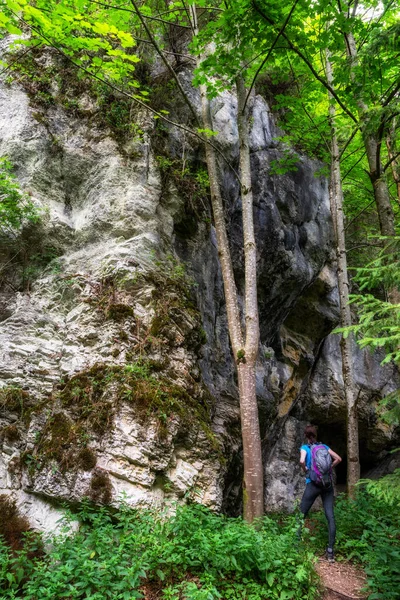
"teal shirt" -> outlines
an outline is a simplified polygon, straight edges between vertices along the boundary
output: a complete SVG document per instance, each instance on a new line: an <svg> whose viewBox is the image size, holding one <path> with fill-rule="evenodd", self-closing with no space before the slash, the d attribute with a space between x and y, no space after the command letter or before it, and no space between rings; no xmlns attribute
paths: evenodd
<svg viewBox="0 0 400 600"><path fill-rule="evenodd" d="M300 450L304 450L306 451L306 455L305 464L307 470L311 469L311 447L307 444L305 444L301 446ZM311 479L308 477L306 477L306 484L310 483ZM321 445L323 445L329 450L328 446L324 444ZM317 444L319 444L318 441Z"/></svg>

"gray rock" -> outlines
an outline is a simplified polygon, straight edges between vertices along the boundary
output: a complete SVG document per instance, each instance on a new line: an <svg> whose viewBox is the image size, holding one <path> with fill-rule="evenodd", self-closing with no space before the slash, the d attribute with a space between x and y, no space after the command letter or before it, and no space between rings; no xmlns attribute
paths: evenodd
<svg viewBox="0 0 400 600"><path fill-rule="evenodd" d="M172 185L166 194L151 147L149 117L142 115L144 133L142 142L127 142L123 152L109 131L100 130L85 118L71 117L58 105L47 110L39 119L22 88L0 84L0 154L9 155L21 186L48 215L44 234L58 243L62 256L41 273L28 292L0 291L0 387L20 386L35 400L30 422L5 407L0 411L0 428L18 424L18 441L2 440L0 459L0 492L12 493L36 527L52 529L60 513L54 506L61 501L77 502L88 494L98 501L117 503L122 493L132 506L158 506L187 498L236 514L240 511L242 470L239 410L235 368L230 352L222 283L213 227L197 218L192 231L181 225L191 218L184 200ZM266 102L259 95L252 99L253 120L250 138L259 265L258 277L261 335L257 385L265 458L266 509L292 509L304 483L297 464L304 424L312 418L326 434L331 426L338 436L338 448L343 448L345 413L340 355L336 336L328 336L338 321L338 300L333 262L332 233L326 180L315 175L321 166L299 154L297 171L270 177L270 163L281 156L275 137L279 134ZM118 403L106 434L85 433L89 462L83 469L75 452L65 468L55 456L40 463L44 436L56 414L75 422L78 417L73 405L63 405L56 392L70 377L87 372L96 365L122 367L145 355L162 367L160 371L205 406L211 418L207 428L200 422L187 426L178 413L165 422L152 415L144 421L126 401ZM369 467L395 439L394 432L376 422L376 401L398 385L398 375L392 367L380 368L378 357L356 350L355 359L360 398L363 459ZM242 293L243 269L241 211L237 181L227 165L222 165L221 179L227 203L227 220L238 288ZM227 91L213 103L214 126L218 131L217 142L234 165L238 155L238 136L235 124L236 97ZM183 311L177 291L167 306L168 328L162 332L163 304L169 297L166 271L173 269L168 254L179 256L197 286L192 294L198 309L187 305ZM178 155L186 141L175 128L169 132L171 154ZM198 92L191 88L189 71L180 75L193 101L198 104ZM84 113L92 113L91 99L83 94L79 101ZM117 320L106 317L113 305L126 309ZM189 157L201 151L189 143ZM107 399L112 403L114 390L107 388ZM199 336L200 323L207 339ZM162 333L153 333L155 322Z"/></svg>

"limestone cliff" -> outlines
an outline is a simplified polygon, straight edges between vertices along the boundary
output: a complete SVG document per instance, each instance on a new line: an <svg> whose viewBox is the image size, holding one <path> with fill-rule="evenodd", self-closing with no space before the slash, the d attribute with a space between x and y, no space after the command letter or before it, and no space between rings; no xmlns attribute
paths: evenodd
<svg viewBox="0 0 400 600"><path fill-rule="evenodd" d="M196 211L179 185L165 175L165 164L158 157L153 134L154 124L143 114L137 116L142 132L139 139L116 140L110 129L92 118L97 106L84 92L76 99L80 109L76 114L57 102L37 108L22 85L0 83L0 154L11 158L20 186L43 211L42 228L31 231L30 243L50 249L48 265L36 264L34 253L29 264L20 264L17 259L3 267L0 324L0 424L1 430L0 493L12 493L36 527L53 527L59 501L77 502L86 495L98 502L117 502L122 493L132 506L159 505L187 498L236 514L240 509L241 451L239 415L234 366L230 353L217 251L206 196L202 197L203 212ZM296 172L271 177L270 163L279 157L274 119L262 97L256 95L252 107L251 155L254 181L256 233L258 242L261 339L257 381L266 463L266 508L292 508L302 484L296 461L303 424L311 419L319 424L329 443L343 450L345 411L338 340L329 334L337 323L338 311L327 181L317 173L321 166L299 154ZM394 439L392 431L376 424L375 402L399 383L392 367L379 368L379 358L359 351L356 356L357 383L360 389L362 458L367 468L381 458ZM227 203L227 219L238 284L242 281L241 212L237 182L227 166L221 164L221 178ZM214 121L219 143L234 164L237 159L236 99L227 92L214 103ZM171 155L202 164L201 149L184 140L178 130L168 131ZM36 268L27 285L22 282L30 263Z"/></svg>

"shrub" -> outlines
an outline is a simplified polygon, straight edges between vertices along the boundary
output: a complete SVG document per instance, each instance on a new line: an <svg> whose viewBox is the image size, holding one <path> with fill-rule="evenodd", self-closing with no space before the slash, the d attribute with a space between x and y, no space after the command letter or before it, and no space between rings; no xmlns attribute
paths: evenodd
<svg viewBox="0 0 400 600"><path fill-rule="evenodd" d="M367 574L370 600L380 599L395 600L399 598L400 580L400 508L398 501L393 503L387 501L385 494L372 493L366 489L359 489L355 502L343 496L339 496L336 503L335 512L337 527L337 543L336 547L339 557L355 560L362 563ZM311 527L316 532L312 541L316 550L322 550L326 544L326 524L324 516L320 513L311 519ZM374 482L371 488L376 488L378 484Z"/></svg>
<svg viewBox="0 0 400 600"><path fill-rule="evenodd" d="M63 534L50 540L51 549L45 560L28 562L24 569L31 569L30 578L18 586L14 583L13 591L25 600L90 599L132 600L143 596L144 591L152 590L158 596L167 600L182 598L193 600L212 600L221 598L259 600L264 597L273 600L311 600L316 597L317 587L310 553L299 551L296 542L296 522L291 516L282 524L268 518L261 520L258 530L240 520L216 515L200 505L177 507L175 515L167 517L154 511L134 511L123 505L116 513L104 508L96 509L84 503L77 515L67 517ZM0 545L0 574L10 557ZM77 517L81 523L79 530L71 534L70 520ZM10 590L10 583L6 580L3 584L2 590Z"/></svg>
<svg viewBox="0 0 400 600"><path fill-rule="evenodd" d="M39 276L47 265L60 255L61 251L60 243L56 240L53 246L49 232L45 227L45 212L38 208L27 193L22 192L14 175L12 165L6 157L0 157L0 285L7 284L11 289L24 291L29 288L33 280Z"/></svg>
<svg viewBox="0 0 400 600"><path fill-rule="evenodd" d="M16 180L12 173L12 166L9 160L5 157L0 157L0 236L14 236L16 231L22 226L24 222L38 222L40 218L38 210L26 194L22 193Z"/></svg>

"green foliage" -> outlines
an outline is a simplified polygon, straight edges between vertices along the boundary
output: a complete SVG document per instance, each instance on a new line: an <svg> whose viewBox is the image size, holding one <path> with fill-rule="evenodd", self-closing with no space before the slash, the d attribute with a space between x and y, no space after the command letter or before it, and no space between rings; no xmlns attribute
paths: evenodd
<svg viewBox="0 0 400 600"><path fill-rule="evenodd" d="M60 250L53 245L45 231L45 212L40 210L30 198L28 194L22 192L14 175L12 165L6 157L1 157L0 162L0 285L4 283L8 284L14 289L26 291L34 279L43 272L44 268L60 254Z"/></svg>
<svg viewBox="0 0 400 600"><path fill-rule="evenodd" d="M391 474L385 476L378 480L360 480L359 484L364 484L366 489L369 494L378 500L383 502L389 506L398 507L400 503L400 469L397 469Z"/></svg>
<svg viewBox="0 0 400 600"><path fill-rule="evenodd" d="M381 419L390 425L396 426L400 425L400 390L398 389L385 396L379 403L380 411L380 415Z"/></svg>
<svg viewBox="0 0 400 600"><path fill-rule="evenodd" d="M392 361L396 363L400 362L400 303L396 302L400 292L400 238L379 238L385 245L371 262L365 266L355 269L356 273L354 280L360 285L360 291L367 290L375 290L379 287L388 291L390 298L381 299L371 293L363 294L354 294L350 296L351 302L357 306L358 323L348 328L340 328L335 331L343 332L345 336L354 331L360 347L383 348L386 355L381 364Z"/></svg>
<svg viewBox="0 0 400 600"><path fill-rule="evenodd" d="M131 87L138 88L139 84L133 77L136 63L141 59L132 52L135 42L129 30L131 19L130 14L122 11L113 11L109 13L97 6L88 6L81 0L75 0L71 3L48 0L37 0L34 4L21 0L1 0L0 7L7 16L3 21L2 26L11 33L10 27L15 27L18 22L18 16L22 17L27 25L31 27L32 38L28 39L18 40L17 44L36 45L40 43L58 48L76 64L92 74L97 74L101 69L102 77L111 82L122 82Z"/></svg>
<svg viewBox="0 0 400 600"><path fill-rule="evenodd" d="M294 172L298 170L299 157L296 153L289 149L284 149L282 156L278 159L272 161L270 167L270 175L283 175L289 172Z"/></svg>
<svg viewBox="0 0 400 600"><path fill-rule="evenodd" d="M21 553L18 558L24 570L31 569L30 578L26 581L4 577L0 583L3 598L9 600L17 595L25 600L60 600L66 598L100 600L111 598L115 600L132 600L141 597L150 590L166 600L182 598L194 600L216 600L220 598L259 600L266 598L273 600L311 600L317 596L317 584L311 553L299 551L296 542L297 525L294 518L288 518L283 525L269 518L263 519L258 530L239 520L216 515L200 505L177 507L175 515L168 517L154 511L133 511L123 505L114 514L105 509L96 510L84 503L78 514L70 514L65 523L64 534L49 540L49 554L41 561L27 560L26 554ZM0 573L6 573L12 556L5 546L0 543ZM82 524L77 532L70 531L73 518L78 518Z"/></svg>
<svg viewBox="0 0 400 600"><path fill-rule="evenodd" d="M374 600L397 600L400 586L400 548L399 544L400 532L399 471L394 474L377 481L366 482L366 489L359 489L356 500L352 501L343 496L337 498L335 509L335 516L337 527L337 538L336 549L339 558L355 560L362 563L368 577L369 599ZM323 513L317 513L310 520L310 526L313 533L311 542L316 551L323 551L326 545L326 521Z"/></svg>
<svg viewBox="0 0 400 600"><path fill-rule="evenodd" d="M38 209L30 199L28 195L23 193L20 189L19 185L14 176L12 170L12 165L7 157L0 157L0 236L15 236L16 232L27 222L36 223L40 220L40 213Z"/></svg>
<svg viewBox="0 0 400 600"><path fill-rule="evenodd" d="M156 160L162 175L164 187L168 181L172 181L182 196L190 203L192 210L196 210L200 213L209 195L209 180L207 172L203 167L196 168L188 162L162 155L157 155Z"/></svg>

